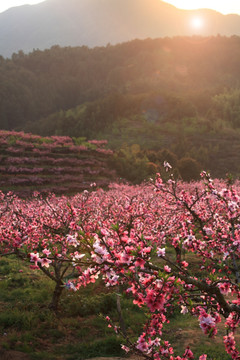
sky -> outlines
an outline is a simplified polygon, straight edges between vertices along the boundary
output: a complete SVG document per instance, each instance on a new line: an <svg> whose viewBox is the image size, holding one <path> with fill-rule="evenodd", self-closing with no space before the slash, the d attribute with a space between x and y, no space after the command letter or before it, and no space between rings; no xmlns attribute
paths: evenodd
<svg viewBox="0 0 240 360"><path fill-rule="evenodd" d="M8 9L9 8L22 5L29 4L31 5L39 3L45 1L43 0L0 0L0 13Z"/></svg>
<svg viewBox="0 0 240 360"><path fill-rule="evenodd" d="M240 0L163 0L179 8L184 9L192 9L207 8L215 10L224 14L236 13L240 15ZM37 4L46 0L0 0L0 12L4 11L11 7L27 4Z"/></svg>
<svg viewBox="0 0 240 360"><path fill-rule="evenodd" d="M184 9L196 9L203 8L212 9L217 11L223 14L239 14L240 16L240 0L165 0L165 2L167 2L179 8Z"/></svg>

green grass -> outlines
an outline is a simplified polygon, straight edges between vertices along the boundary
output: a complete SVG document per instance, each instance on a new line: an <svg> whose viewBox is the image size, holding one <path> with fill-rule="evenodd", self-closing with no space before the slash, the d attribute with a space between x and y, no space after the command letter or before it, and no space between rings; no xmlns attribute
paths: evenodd
<svg viewBox="0 0 240 360"><path fill-rule="evenodd" d="M34 360L78 360L101 356L123 356L121 345L125 340L115 334L112 329L108 328L104 318L107 313L113 321L118 321L118 315L116 307L116 296L115 289L106 289L100 280L96 283L82 289L76 293L64 291L61 300L59 313L55 314L49 310L48 306L55 285L40 272L29 270L29 264L25 264L12 257L0 258L0 348L21 351L28 354ZM176 351L176 355L183 355L185 347L189 345L192 351L196 354L195 358L204 353L208 355L208 360L225 360L229 359L224 349L221 339L224 334L224 325L219 329L220 339L210 339L201 332L197 319L188 315L182 316L177 308L170 316L170 323L164 325L162 339L169 340ZM130 338L135 341L142 329L142 325L145 319L144 308L140 309L134 305L130 299L123 295L121 301L124 321Z"/></svg>
<svg viewBox="0 0 240 360"><path fill-rule="evenodd" d="M76 293L64 291L60 305L60 312L56 315L48 309L54 287L53 282L37 271L33 272L29 269L29 265L20 262L12 256L7 258L0 258L0 347L9 350L17 350L28 354L34 359L46 359L53 360L62 359L61 354L64 354L64 359L79 359L86 358L92 354L96 356L100 354L105 355L122 355L121 345L122 339L115 337L112 330L108 328L104 319L100 314L109 314L117 321L116 304L116 294L110 291L106 292L104 286L99 282L83 289Z"/></svg>
<svg viewBox="0 0 240 360"><path fill-rule="evenodd" d="M121 348L122 339L115 336L108 336L107 338L88 343L82 343L74 345L69 345L65 348L61 348L61 353L63 349L63 352L69 354L66 360L83 360L89 358L101 356L123 356L124 353Z"/></svg>

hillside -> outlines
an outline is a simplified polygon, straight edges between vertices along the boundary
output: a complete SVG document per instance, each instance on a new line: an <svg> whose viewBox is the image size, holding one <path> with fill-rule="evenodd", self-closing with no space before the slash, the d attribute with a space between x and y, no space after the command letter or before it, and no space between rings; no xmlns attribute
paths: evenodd
<svg viewBox="0 0 240 360"><path fill-rule="evenodd" d="M190 36L196 34L204 36L214 36L218 34L227 36L240 35L240 15L223 15L214 11L204 9L192 11L181 10L160 0L56 0L47 0L42 3L33 6L28 5L12 8L0 14L0 55L9 57L20 50L27 52L37 49L46 49L54 45L67 46L79 46L84 45L92 47L97 46L104 46L109 43L114 44L135 39L155 38L169 36ZM205 26L202 30L195 29L190 25L191 19L196 16L204 18Z"/></svg>
<svg viewBox="0 0 240 360"><path fill-rule="evenodd" d="M83 138L74 138L54 136L44 138L36 135L14 132L0 131L0 187L3 192L12 191L21 196L29 196L36 191L46 195L50 192L58 194L71 194L92 188L101 187L105 187L112 181L116 180L116 175L114 171L110 169L108 163L109 159L112 155L112 151L105 149L106 141L90 141L86 142Z"/></svg>
<svg viewBox="0 0 240 360"><path fill-rule="evenodd" d="M239 86L240 70L240 38L235 36L230 38L218 36L219 37L183 37L160 39L137 40L113 46L90 48L86 47L64 48L56 47L43 51L37 50L27 55L20 53L14 55L12 60L2 59L0 63L0 108L1 112L0 129L30 132L44 136L58 135L91 139L106 139L118 158L111 166L120 171L121 176L135 182L143 180L144 176L149 175L149 162L159 167L164 160L170 161L179 168L179 162L186 157L198 162L197 168L210 170L213 177L225 177L226 173L232 173L235 177L240 175L240 90ZM165 159L161 155L165 148L172 153L169 159Z"/></svg>

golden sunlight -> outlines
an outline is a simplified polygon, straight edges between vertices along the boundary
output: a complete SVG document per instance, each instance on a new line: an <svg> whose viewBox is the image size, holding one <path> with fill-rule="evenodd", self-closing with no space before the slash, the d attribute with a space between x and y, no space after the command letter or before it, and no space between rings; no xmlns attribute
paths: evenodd
<svg viewBox="0 0 240 360"><path fill-rule="evenodd" d="M192 28L196 29L194 30L199 30L203 28L204 24L204 22L203 18L199 17L193 17L190 22Z"/></svg>

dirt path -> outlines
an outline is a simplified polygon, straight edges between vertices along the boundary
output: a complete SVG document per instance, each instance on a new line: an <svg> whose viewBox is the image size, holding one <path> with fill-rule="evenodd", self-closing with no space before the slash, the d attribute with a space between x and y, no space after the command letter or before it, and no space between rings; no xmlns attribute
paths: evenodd
<svg viewBox="0 0 240 360"><path fill-rule="evenodd" d="M0 360L30 360L30 358L28 355L18 351L8 350L0 349ZM87 360L142 360L144 359L138 356L133 356L131 357L127 357L123 358L119 357L97 357L89 359Z"/></svg>
<svg viewBox="0 0 240 360"><path fill-rule="evenodd" d="M132 357L127 357L123 358L119 357L97 357L89 359L87 360L142 360L145 358L138 356L130 356Z"/></svg>
<svg viewBox="0 0 240 360"><path fill-rule="evenodd" d="M30 360L30 358L28 355L21 352L10 350L6 350L0 349L0 360ZM127 358L115 357L97 357L89 359L87 360L140 360L144 359L138 356L134 356L132 357Z"/></svg>

